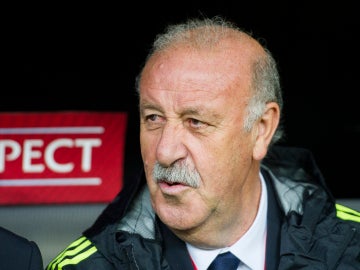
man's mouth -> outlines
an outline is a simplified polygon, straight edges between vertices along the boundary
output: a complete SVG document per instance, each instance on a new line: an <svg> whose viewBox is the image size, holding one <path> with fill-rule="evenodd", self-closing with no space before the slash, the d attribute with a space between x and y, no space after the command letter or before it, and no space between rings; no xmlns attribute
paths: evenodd
<svg viewBox="0 0 360 270"><path fill-rule="evenodd" d="M158 181L158 185L162 192L162 193L170 195L178 195L185 190L189 188L189 186L183 183L179 182L175 182L163 180L159 180L161 181Z"/></svg>
<svg viewBox="0 0 360 270"><path fill-rule="evenodd" d="M182 183L178 182L174 182L166 180L162 180L158 181L158 183L162 183L167 185L170 186L181 185L185 185Z"/></svg>

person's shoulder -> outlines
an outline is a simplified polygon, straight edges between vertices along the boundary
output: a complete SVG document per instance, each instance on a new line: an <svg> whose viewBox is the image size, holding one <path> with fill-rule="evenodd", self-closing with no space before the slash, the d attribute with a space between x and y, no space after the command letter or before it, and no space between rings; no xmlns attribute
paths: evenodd
<svg viewBox="0 0 360 270"><path fill-rule="evenodd" d="M69 269L80 269L78 270L87 269L106 269L110 268L109 263L101 253L98 252L98 248L90 239L85 236L81 236L72 242L64 249L54 258L50 262L46 267L45 270L62 269L64 270Z"/></svg>
<svg viewBox="0 0 360 270"><path fill-rule="evenodd" d="M0 237L2 244L8 242L14 243L18 243L20 245L29 245L32 243L28 239L10 230L0 226Z"/></svg>
<svg viewBox="0 0 360 270"><path fill-rule="evenodd" d="M267 166L275 170L280 169L286 168L287 170L291 169L294 170L298 170L298 168L303 168L306 172L318 173L319 169L314 158L313 154L310 149L300 147L290 146L274 145L270 147L268 152L262 163Z"/></svg>
<svg viewBox="0 0 360 270"><path fill-rule="evenodd" d="M11 269L12 270L22 270L26 269L33 270L43 270L43 265L42 256L39 247L35 242L30 240L25 237L18 234L10 230L0 226L0 269L3 270Z"/></svg>

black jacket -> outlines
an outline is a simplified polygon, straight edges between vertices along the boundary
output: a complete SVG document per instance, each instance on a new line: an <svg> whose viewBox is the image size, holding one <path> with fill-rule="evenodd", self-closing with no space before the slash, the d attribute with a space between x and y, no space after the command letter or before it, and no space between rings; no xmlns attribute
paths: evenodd
<svg viewBox="0 0 360 270"><path fill-rule="evenodd" d="M36 243L25 238L12 232L7 229L0 227L0 270L43 270L43 265L42 256L40 252L39 248Z"/></svg>
<svg viewBox="0 0 360 270"><path fill-rule="evenodd" d="M326 186L322 175L315 163L311 153L304 149L292 148L274 147L263 161L261 170L266 182L268 191L268 234L266 252L266 270L285 269L325 269L360 270L360 217L358 212L335 204L334 199ZM156 217L149 202L149 196L146 186L144 176L140 176L127 183L117 197L107 207L93 225L48 265L48 269L58 269L61 265L63 270L134 269L145 269L182 270L193 269L191 261L184 242L178 238Z"/></svg>

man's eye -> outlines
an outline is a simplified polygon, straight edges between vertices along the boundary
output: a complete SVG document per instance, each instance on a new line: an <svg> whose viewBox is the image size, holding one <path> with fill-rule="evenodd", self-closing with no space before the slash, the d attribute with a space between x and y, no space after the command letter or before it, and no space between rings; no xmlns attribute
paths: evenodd
<svg viewBox="0 0 360 270"><path fill-rule="evenodd" d="M189 125L194 128L201 128L206 126L206 123L203 122L199 120L192 118L191 118L187 121L189 121Z"/></svg>
<svg viewBox="0 0 360 270"><path fill-rule="evenodd" d="M159 116L155 114L150 114L152 115L149 115L145 117L146 121L148 121L155 122L159 117Z"/></svg>

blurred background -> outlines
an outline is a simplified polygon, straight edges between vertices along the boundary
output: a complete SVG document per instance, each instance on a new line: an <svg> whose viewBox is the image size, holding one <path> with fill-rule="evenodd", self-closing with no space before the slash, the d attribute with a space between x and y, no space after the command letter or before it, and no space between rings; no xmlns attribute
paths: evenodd
<svg viewBox="0 0 360 270"><path fill-rule="evenodd" d="M356 170L359 163L360 144L359 83L359 15L354 1L339 1L316 5L302 1L263 1L225 1L200 4L195 2L171 2L159 4L155 0L142 3L136 2L111 4L98 2L79 4L61 2L42 4L31 3L12 9L10 19L4 24L10 35L11 51L10 57L15 67L11 73L11 84L3 85L0 98L0 112L27 111L61 111L70 110L103 111L126 111L129 115L125 164L125 176L134 173L141 165L138 142L138 120L134 81L155 36L166 24L184 21L187 17L220 15L235 22L242 28L260 38L278 61L285 101L284 118L286 137L282 144L310 148L334 196L359 210L360 193L358 188L359 176ZM0 224L39 242L44 256L45 263L93 222L105 205L86 205L22 206L0 207Z"/></svg>

